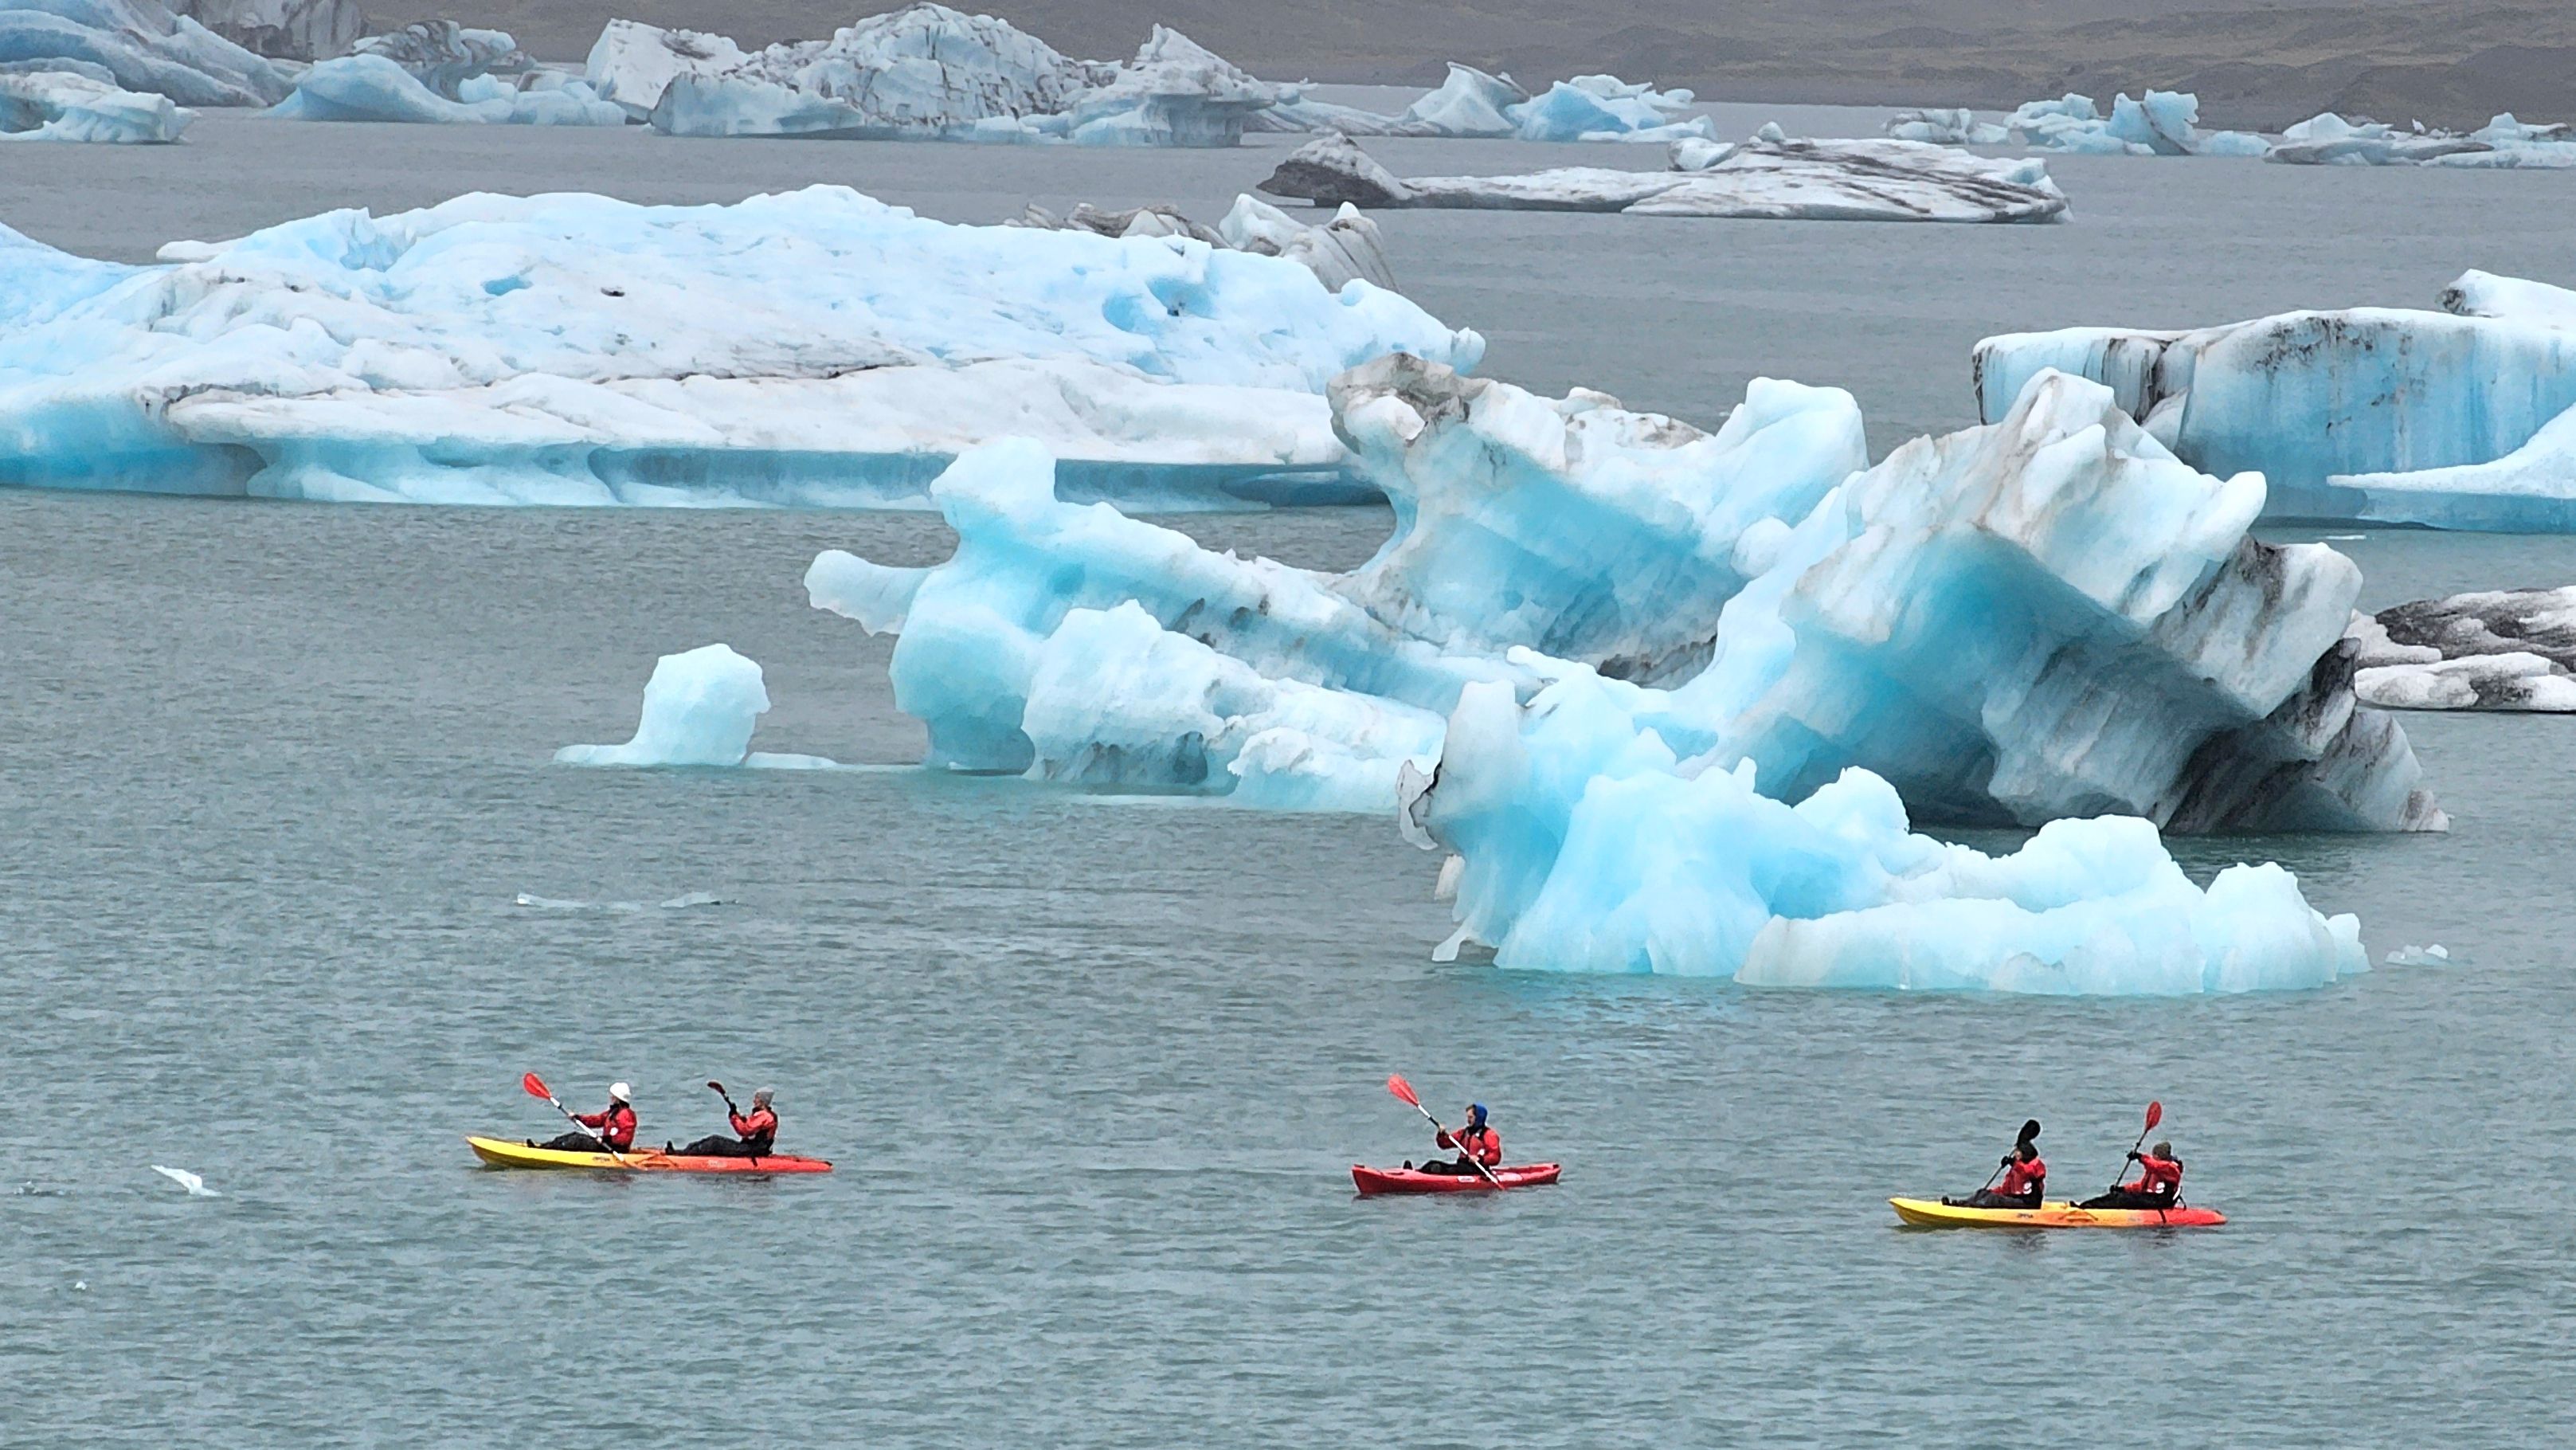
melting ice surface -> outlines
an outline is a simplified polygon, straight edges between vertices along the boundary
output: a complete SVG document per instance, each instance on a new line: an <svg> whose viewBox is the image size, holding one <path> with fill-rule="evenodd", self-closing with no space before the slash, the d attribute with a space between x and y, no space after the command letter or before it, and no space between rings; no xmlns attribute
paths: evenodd
<svg viewBox="0 0 2576 1450"><path fill-rule="evenodd" d="M2472 270L2443 291L2440 312L2382 308L2297 312L2182 332L2097 327L1997 336L1978 343L1974 362L1982 412L1992 420L2011 408L2030 378L2049 369L2084 375L2111 386L2122 407L2185 461L2210 473L2262 472L2275 515L2504 531L2576 531L2576 291Z"/></svg>
<svg viewBox="0 0 2576 1450"><path fill-rule="evenodd" d="M1068 461L1067 489L1148 506L1229 506L1353 483L1321 393L1335 373L1396 348L1473 366L1483 341L1364 281L1329 290L1302 264L1189 240L947 225L833 186L720 206L646 207L578 193L524 198L477 194L390 217L332 211L219 244L173 243L151 267L91 263L0 228L0 484L337 500L502 504L739 504L919 507L924 483L956 453L997 436L1035 437Z"/></svg>
<svg viewBox="0 0 2576 1450"><path fill-rule="evenodd" d="M587 766L745 766L781 769L831 769L836 763L817 756L752 752L748 749L759 716L771 708L760 666L720 642L660 658L646 686L638 727L629 742L617 745L569 745L556 752L557 763Z"/></svg>

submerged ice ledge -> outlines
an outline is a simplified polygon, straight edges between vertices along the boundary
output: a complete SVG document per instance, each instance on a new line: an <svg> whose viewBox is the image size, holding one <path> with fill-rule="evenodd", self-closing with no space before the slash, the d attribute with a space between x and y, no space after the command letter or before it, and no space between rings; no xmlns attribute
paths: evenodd
<svg viewBox="0 0 2576 1450"><path fill-rule="evenodd" d="M1155 509L1374 497L1332 432L1321 392L1334 374L1394 348L1474 364L1483 343L1366 280L1329 290L1299 261L1174 237L946 225L832 186L720 206L646 207L588 195L471 196L395 216L332 212L219 244L173 243L153 267L91 263L0 229L0 484L414 502L921 506L923 485L957 453L1000 436L1034 436L1066 457L1069 489ZM1250 218L1246 241L1297 250L1298 237Z"/></svg>

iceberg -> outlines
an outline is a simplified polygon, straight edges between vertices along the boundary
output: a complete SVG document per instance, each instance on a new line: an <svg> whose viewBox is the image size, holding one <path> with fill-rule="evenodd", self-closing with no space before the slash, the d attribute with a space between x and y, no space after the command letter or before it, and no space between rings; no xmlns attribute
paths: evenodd
<svg viewBox="0 0 2576 1450"><path fill-rule="evenodd" d="M108 79L102 69L18 71L0 65L0 140L38 140L134 144L178 142L195 112L175 106L167 96L123 90Z"/></svg>
<svg viewBox="0 0 2576 1450"><path fill-rule="evenodd" d="M2115 97L2111 113L2106 118L2090 98L2073 92L2057 99L2026 102L2006 122L2012 139L2035 148L2076 154L2262 157L2272 148L2259 134L2232 131L2206 132L2197 129L2198 100L2195 94L2148 89L2135 101L2124 92Z"/></svg>
<svg viewBox="0 0 2576 1450"><path fill-rule="evenodd" d="M1688 89L1660 90L1605 75L1577 76L1533 97L1506 76L1497 76L1451 61L1446 81L1395 116L1296 96L1280 100L1251 118L1249 130L1333 132L1348 136L1507 138L1544 142L1638 142L1662 144L1687 138L1714 139L1708 117L1682 118L1694 98Z"/></svg>
<svg viewBox="0 0 2576 1450"><path fill-rule="evenodd" d="M1355 278L1392 290L1394 282L1381 233L1373 221L1347 203L1327 222L1311 226L1254 197L1242 194L1214 228L1197 223L1167 205L1111 212L1083 203L1061 217L1032 202L1013 224L1055 230L1080 230L1107 237L1182 236L1214 247L1289 258L1307 267L1327 289L1336 291Z"/></svg>
<svg viewBox="0 0 2576 1450"><path fill-rule="evenodd" d="M600 99L619 105L634 121L646 120L673 80L683 74L706 78L746 65L749 56L730 38L706 32L657 27L626 19L610 19L586 59L584 80Z"/></svg>
<svg viewBox="0 0 2576 1450"><path fill-rule="evenodd" d="M1440 208L1619 212L1644 216L1958 222L2038 222L2062 219L2068 204L2040 160L1983 158L1949 147L1906 141L1789 139L1773 125L1747 142L1728 147L1691 138L1675 143L1672 170L1652 172L1582 167L1491 177L1395 177L1345 136L1322 136L1291 153L1257 189L1282 197L1368 208Z"/></svg>
<svg viewBox="0 0 2576 1450"><path fill-rule="evenodd" d="M718 206L646 207L589 195L473 196L381 218L351 209L285 223L228 243L171 243L156 266L97 264L0 231L0 484L365 501L923 507L923 485L959 452L998 437L1033 436L1062 452L1074 494L1164 508L1375 496L1334 438L1323 390L1340 371L1400 349L1472 368L1483 340L1448 328L1399 295L1357 280L1331 292L1298 262L1194 241L942 224L833 186Z"/></svg>
<svg viewBox="0 0 2576 1450"><path fill-rule="evenodd" d="M2050 821L2017 852L1999 858L1913 833L1897 789L1869 770L1850 768L1792 805L1756 790L1756 767L1718 754L1682 759L1654 729L1642 728L1614 683L1575 669L1522 703L1502 684L1469 685L1449 720L1438 778L1408 780L1407 822L1454 855L1456 933L1437 954L1451 959L1469 942L1490 946L1499 968L1724 976L1749 986L2087 995L2189 995L2316 987L2367 969L2356 917L2318 914L2278 865L2229 867L2204 890L2184 876L2148 822L2124 815Z"/></svg>
<svg viewBox="0 0 2576 1450"><path fill-rule="evenodd" d="M888 568L829 551L806 578L815 605L899 635L890 670L897 704L929 727L931 764L1057 779L1382 810L1390 781L1425 761L1468 684L1499 683L1517 700L1582 674L1680 755L1751 761L1780 800L1797 800L1856 766L1884 776L1918 812L1948 824L2033 826L2071 815L2134 814L2172 830L2439 829L2445 824L2393 719L2355 706L2342 636L2360 580L2350 561L2320 545L2273 548L2247 536L2264 484L2195 474L2120 413L2102 386L2049 373L2003 424L1910 444L1868 469L1858 411L1846 393L1764 380L1714 435L1585 391L1555 402L1402 355L1358 367L1332 384L1335 427L1394 504L1397 532L1365 567L1337 577L1214 553L1106 507L1062 503L1042 449L1012 443L962 457L932 492L961 541L951 561L928 569Z"/></svg>
<svg viewBox="0 0 2576 1450"><path fill-rule="evenodd" d="M2004 124L1977 121L1972 110L1964 107L1899 110L1884 123L1884 134L1893 139L1956 146L2006 144L2011 138L2011 130Z"/></svg>
<svg viewBox="0 0 2576 1450"><path fill-rule="evenodd" d="M621 745L568 745L555 754L556 763L594 767L667 767L690 766L806 769L831 768L835 763L816 756L751 752L748 747L760 716L771 708L760 666L720 642L660 658L646 686L638 726L631 740ZM687 897L664 905L699 904Z"/></svg>
<svg viewBox="0 0 2576 1450"><path fill-rule="evenodd" d="M2442 312L2376 308L2298 312L2190 331L2083 328L1990 337L1977 344L1973 361L1981 411L1989 421L2011 406L2030 377L2054 368L2110 385L2123 408L2185 461L2212 473L2258 470L2267 478L2275 516L2511 531L2567 531L2576 522L2576 292L2472 272L2445 289Z"/></svg>
<svg viewBox="0 0 2576 1450"><path fill-rule="evenodd" d="M2352 621L2356 694L2369 704L2392 709L2576 712L2576 587L2534 590L2484 591L2398 605Z"/></svg>
<svg viewBox="0 0 2576 1450"><path fill-rule="evenodd" d="M263 57L310 62L343 54L363 34L364 16L357 0L180 0L171 7L174 13L195 20L219 36Z"/></svg>
<svg viewBox="0 0 2576 1450"><path fill-rule="evenodd" d="M600 98L586 83L538 68L506 32L462 28L449 21L429 21L358 42L352 53L315 64L297 79L295 92L268 113L282 119L341 122L370 121L446 124L624 125L626 111Z"/></svg>
<svg viewBox="0 0 2576 1450"><path fill-rule="evenodd" d="M2576 167L2576 126L2522 124L2511 112L2495 115L2488 125L2466 135L2419 128L2403 131L2384 123L2347 120L2334 112L2325 112L2285 129L2283 143L2270 149L2268 159L2288 165L2419 165L2480 169L2561 169Z"/></svg>
<svg viewBox="0 0 2576 1450"><path fill-rule="evenodd" d="M1294 96L1294 90L1263 83L1166 26L1156 25L1134 59L1108 81L1073 98L1063 117L1066 137L1077 144L1227 147L1238 145L1250 116Z"/></svg>
<svg viewBox="0 0 2576 1450"><path fill-rule="evenodd" d="M0 63L30 62L56 69L59 61L99 67L114 84L125 90L162 95L182 106L265 106L284 98L289 88L285 75L268 61L154 0L8 0L0 5Z"/></svg>

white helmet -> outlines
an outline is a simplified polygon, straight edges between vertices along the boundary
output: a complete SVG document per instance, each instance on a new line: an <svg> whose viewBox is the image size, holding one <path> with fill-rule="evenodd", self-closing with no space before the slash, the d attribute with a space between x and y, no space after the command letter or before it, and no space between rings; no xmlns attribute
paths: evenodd
<svg viewBox="0 0 2576 1450"><path fill-rule="evenodd" d="M630 1102L631 1088L626 1082L620 1081L612 1084L609 1089L609 1095L613 1100L621 1102Z"/></svg>

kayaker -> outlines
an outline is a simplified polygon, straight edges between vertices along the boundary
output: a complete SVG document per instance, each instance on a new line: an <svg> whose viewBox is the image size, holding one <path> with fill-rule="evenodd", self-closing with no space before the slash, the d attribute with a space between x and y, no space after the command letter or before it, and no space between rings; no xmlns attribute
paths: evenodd
<svg viewBox="0 0 2576 1450"><path fill-rule="evenodd" d="M727 1117L734 1136L710 1135L679 1149L671 1150L684 1155L757 1158L771 1155L778 1128L778 1118L773 1106L774 1090L764 1086L753 1093L751 1111L747 1114L736 1112L729 1107Z"/></svg>
<svg viewBox="0 0 2576 1450"><path fill-rule="evenodd" d="M1444 1128L1435 1133L1435 1148L1456 1149L1460 1155L1454 1162L1431 1160L1424 1162L1418 1171L1437 1174L1478 1175L1480 1162L1487 1171L1503 1163L1499 1135L1487 1122L1487 1110L1483 1104L1475 1103L1468 1106L1466 1126L1454 1135Z"/></svg>
<svg viewBox="0 0 2576 1450"><path fill-rule="evenodd" d="M2031 1139L2025 1137L2000 1163L2001 1183L1996 1187L1982 1189L1964 1199L1943 1198L1944 1205L1981 1208L2036 1208L2042 1204L2046 1167Z"/></svg>
<svg viewBox="0 0 2576 1450"><path fill-rule="evenodd" d="M2172 1208L2178 1198L2183 1165L2173 1156L2170 1142L2159 1141L2145 1154L2132 1150L2127 1156L2139 1165L2139 1176L2079 1205L2089 1209L2136 1209L2159 1210Z"/></svg>
<svg viewBox="0 0 2576 1450"><path fill-rule="evenodd" d="M609 1087L609 1104L597 1114L571 1114L571 1120L592 1132L568 1132L538 1146L554 1150L576 1152L624 1152L631 1149L637 1128L637 1116L631 1104L629 1084L620 1081Z"/></svg>

